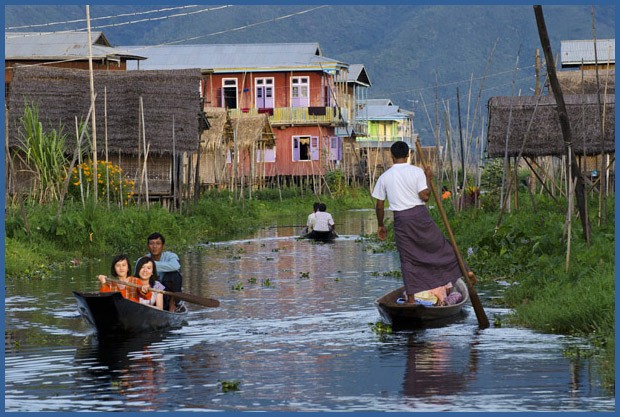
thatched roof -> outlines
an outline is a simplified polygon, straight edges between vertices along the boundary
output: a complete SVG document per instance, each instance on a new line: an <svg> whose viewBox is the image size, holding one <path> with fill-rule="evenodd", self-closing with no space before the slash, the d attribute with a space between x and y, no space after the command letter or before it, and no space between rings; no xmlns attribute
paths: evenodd
<svg viewBox="0 0 620 417"><path fill-rule="evenodd" d="M205 108L205 114L210 124L210 128L202 133L201 143L208 150L215 150L226 146L227 141L232 140L232 137L228 137L225 133L230 122L228 116L226 108L207 107L209 108Z"/></svg>
<svg viewBox="0 0 620 417"><path fill-rule="evenodd" d="M560 71L556 73L562 89L562 93L567 95L580 94L596 94L599 89L602 96L605 93L613 95L615 92L615 69L608 70L601 68L598 72L598 86L597 82L596 70L580 71Z"/></svg>
<svg viewBox="0 0 620 417"><path fill-rule="evenodd" d="M523 145L523 156L565 155L565 147L554 96L522 96L520 97L492 97L488 103L488 156L493 157L503 157L505 153L507 135L508 139L507 152L510 157L518 156ZM574 152L582 155L585 146L585 154L610 153L615 151L615 95L600 96L604 109L598 107L598 95L565 95L564 98L570 122ZM599 114L603 114L604 110L605 122L604 140L600 139L601 125Z"/></svg>
<svg viewBox="0 0 620 417"><path fill-rule="evenodd" d="M228 148L232 148L234 141L235 129L237 136L237 145L242 148L250 148L255 142L263 142L269 147L275 145L275 137L271 126L267 114L259 114L255 115L243 114L241 116L230 118L225 108L210 107L205 109L205 113L211 126L210 129L203 133L203 143L207 150L214 150L223 147Z"/></svg>
<svg viewBox="0 0 620 417"><path fill-rule="evenodd" d="M240 117L231 118L231 128L237 133L238 146L242 148L251 148L255 142L264 142L265 145L269 147L275 145L275 137L271 126L267 114L248 115L242 114Z"/></svg>
<svg viewBox="0 0 620 417"><path fill-rule="evenodd" d="M199 128L198 114L200 109L199 85L201 77L199 69L152 71L94 71L94 83L96 95L97 149L104 153L105 111L107 111L107 138L109 151L136 154L141 123L140 102L142 97L146 138L151 154L171 153L173 147L173 118L175 150L180 151L196 151ZM75 141L75 117L85 122L90 106L90 84L89 71L31 66L16 67L8 98L9 114L9 146L16 146L18 140L25 103L35 103L38 107L40 120L46 129L57 128L62 123L63 131L71 136L68 152L72 152Z"/></svg>

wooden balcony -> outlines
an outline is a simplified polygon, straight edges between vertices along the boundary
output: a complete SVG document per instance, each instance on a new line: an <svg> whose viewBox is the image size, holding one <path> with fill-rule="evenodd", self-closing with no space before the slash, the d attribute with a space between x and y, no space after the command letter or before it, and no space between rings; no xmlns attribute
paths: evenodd
<svg viewBox="0 0 620 417"><path fill-rule="evenodd" d="M289 125L313 125L344 126L345 122L340 119L340 109L336 107L288 107L284 108L262 109L255 108L228 109L230 117L238 117L243 114L254 115L261 113L265 113L269 115L269 121L272 126Z"/></svg>

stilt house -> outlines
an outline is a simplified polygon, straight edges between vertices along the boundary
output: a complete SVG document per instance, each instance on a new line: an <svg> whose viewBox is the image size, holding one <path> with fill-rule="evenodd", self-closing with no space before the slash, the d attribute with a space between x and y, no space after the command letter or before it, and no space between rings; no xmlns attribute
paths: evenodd
<svg viewBox="0 0 620 417"><path fill-rule="evenodd" d="M342 107L348 103L344 98L345 83L337 81L347 79L347 64L325 57L318 43L258 44L186 45L147 47L124 47L149 57L143 63L132 65L129 69L138 70L195 67L203 71L201 92L207 115L217 108L226 109L228 128L219 132L232 138L216 138L211 131L202 141L205 147L200 165L213 165L212 171L200 182L223 181L222 172L229 172L236 184L260 183L266 181L297 183L320 178L343 162L343 137L337 134L336 129L347 125ZM222 170L210 152L215 151L215 144L227 144L228 170ZM266 121L263 127L243 128L246 123L257 124L261 120ZM273 141L267 140L273 134Z"/></svg>

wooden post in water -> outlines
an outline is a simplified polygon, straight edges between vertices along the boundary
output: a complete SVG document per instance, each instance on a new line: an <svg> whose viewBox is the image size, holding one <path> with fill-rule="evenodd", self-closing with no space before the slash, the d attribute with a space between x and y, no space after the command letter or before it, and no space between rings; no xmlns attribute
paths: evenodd
<svg viewBox="0 0 620 417"><path fill-rule="evenodd" d="M558 115L566 149L566 155L572 169L572 176L576 179L575 192L584 235L584 239L589 245L590 241L590 227L585 206L584 185L582 174L576 161L575 153L571 147L572 137L569 119L561 88L555 69L555 62L553 58L551 47L541 5L535 5L534 8L540 39L547 65L546 66L549 80L557 106Z"/></svg>

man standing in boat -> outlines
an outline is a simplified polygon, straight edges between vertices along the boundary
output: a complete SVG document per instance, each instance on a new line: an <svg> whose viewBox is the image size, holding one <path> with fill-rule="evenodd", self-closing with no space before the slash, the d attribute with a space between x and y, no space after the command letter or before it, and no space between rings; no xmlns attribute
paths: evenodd
<svg viewBox="0 0 620 417"><path fill-rule="evenodd" d="M146 255L155 261L156 268L158 272L159 280L166 288L167 291L174 292L181 292L182 288L182 276L180 272L180 264L178 256L174 253L169 251L165 251L165 237L160 233L156 232L149 235L147 239L147 246L150 253ZM176 311L177 305L177 300L173 297L166 295L164 297L164 309L172 312Z"/></svg>
<svg viewBox="0 0 620 417"><path fill-rule="evenodd" d="M392 166L378 178L371 196L376 199L375 209L378 225L378 238L384 241L387 237L387 230L384 225L385 200L389 201L389 208L394 214L394 228L395 240L401 263L401 268L408 304L416 304L414 294L455 282L462 274L454 250L432 218L425 204L430 196L429 184L432 179L431 168L424 169L407 163L410 152L409 145L401 140L391 145Z"/></svg>

